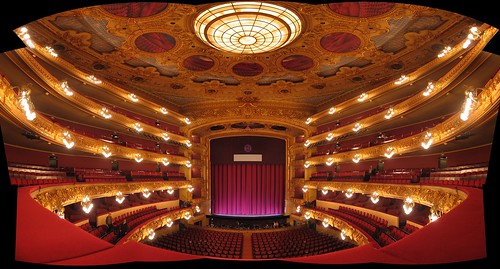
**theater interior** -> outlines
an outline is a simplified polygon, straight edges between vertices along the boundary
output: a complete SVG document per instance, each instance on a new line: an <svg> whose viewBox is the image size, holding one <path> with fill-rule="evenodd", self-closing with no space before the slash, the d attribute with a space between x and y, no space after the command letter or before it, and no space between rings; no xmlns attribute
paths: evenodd
<svg viewBox="0 0 500 269"><path fill-rule="evenodd" d="M34 3L12 3L16 8L4 11L3 37L0 46L0 125L2 162L2 203L6 205L3 258L8 268L114 267L119 268L194 268L215 266L248 268L419 267L488 267L494 265L495 211L498 168L494 160L500 147L495 138L500 97L500 55L498 14L484 1L434 3L442 1L361 2L241 1L199 1L139 2L98 1L38 1Z"/></svg>

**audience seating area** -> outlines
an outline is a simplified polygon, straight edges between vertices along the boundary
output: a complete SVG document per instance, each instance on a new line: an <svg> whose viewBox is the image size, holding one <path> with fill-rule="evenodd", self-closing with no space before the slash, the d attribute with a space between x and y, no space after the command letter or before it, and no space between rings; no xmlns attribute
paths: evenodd
<svg viewBox="0 0 500 269"><path fill-rule="evenodd" d="M24 186L34 185L49 184L58 184L71 183L76 182L76 178L74 176L70 176L63 170L56 168L46 166L32 165L16 163L8 163L8 170L10 181L12 185Z"/></svg>
<svg viewBox="0 0 500 269"><path fill-rule="evenodd" d="M286 258L293 257L297 257L315 255L332 252L357 246L349 242L345 242L327 234L318 232L306 227L303 227L284 231L251 233L253 258L258 259Z"/></svg>
<svg viewBox="0 0 500 269"><path fill-rule="evenodd" d="M198 228L185 228L181 226L180 230L174 233L158 236L154 241L143 241L148 244L157 247L194 255L217 257L223 258L240 259L242 258L243 239L243 233L217 231Z"/></svg>

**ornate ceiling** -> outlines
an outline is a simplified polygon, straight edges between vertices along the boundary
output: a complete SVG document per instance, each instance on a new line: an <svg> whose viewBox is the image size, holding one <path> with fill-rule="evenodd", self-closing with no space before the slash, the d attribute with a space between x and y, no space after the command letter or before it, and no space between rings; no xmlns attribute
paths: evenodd
<svg viewBox="0 0 500 269"><path fill-rule="evenodd" d="M144 116L178 125L187 137L196 136L200 137L234 135L243 130L256 130L262 135L290 138L300 136L310 137L317 131L316 127L374 108L387 106L397 100L403 100L418 91L430 80L436 80L455 65L465 52L456 52L447 59L437 63L437 55L447 48L459 47L468 34L470 26L489 27L485 23L466 16L440 9L412 4L388 2L335 2L324 4L278 1L270 1L295 15L297 32L295 38L268 52L249 53L243 52L227 52L204 42L202 33L197 32L196 18L218 3L191 4L164 2L141 2L105 4L67 10L47 16L26 24L31 39L40 48L31 67L38 66L55 79L72 81L74 90L95 101L106 105L126 108ZM351 104L343 115L330 118L323 117L330 108L348 103L370 90L385 87L405 74L416 74L407 85L406 93L395 94L396 86L363 107ZM96 87L90 87L88 81L82 81L83 75L92 75L105 83ZM30 82L11 78L13 84L38 84L42 90L48 87L37 78ZM134 106L127 97L126 93L133 94L141 100ZM170 113L164 117L157 111L156 106L167 108ZM310 124L304 123L310 116L318 116L316 121ZM253 10L245 10L242 14L254 19ZM21 69L25 69L23 60L15 64ZM485 78L475 80L484 87ZM57 54L57 58L48 57L49 53ZM462 103L463 97L457 94L457 100ZM441 111L434 116L444 116L445 112ZM444 109L435 105L435 112ZM15 30L18 35L22 31L20 27ZM272 38L289 38L278 35ZM45 106L38 100L40 109ZM187 117L191 124L182 121ZM51 112L48 104L45 111Z"/></svg>

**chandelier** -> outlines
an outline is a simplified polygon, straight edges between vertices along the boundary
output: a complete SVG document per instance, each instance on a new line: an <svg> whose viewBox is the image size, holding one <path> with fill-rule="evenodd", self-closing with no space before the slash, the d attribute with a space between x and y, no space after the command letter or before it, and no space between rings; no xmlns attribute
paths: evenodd
<svg viewBox="0 0 500 269"><path fill-rule="evenodd" d="M192 185L188 185L187 189L189 192L193 192L194 189Z"/></svg>
<svg viewBox="0 0 500 269"><path fill-rule="evenodd" d="M110 148L108 146L104 145L102 148L102 155L106 158L110 157L112 154Z"/></svg>
<svg viewBox="0 0 500 269"><path fill-rule="evenodd" d="M151 227L148 231L148 238L149 240L153 240L155 237L155 233L153 229Z"/></svg>
<svg viewBox="0 0 500 269"><path fill-rule="evenodd" d="M171 195L172 193L173 195L174 191L172 187L170 185L167 189L167 193Z"/></svg>
<svg viewBox="0 0 500 269"><path fill-rule="evenodd" d="M148 191L150 190L146 188L144 189L143 189L142 193L145 198L147 198L151 195L151 191Z"/></svg>
<svg viewBox="0 0 500 269"><path fill-rule="evenodd" d="M218 5L210 8L199 14L195 20L194 25L196 35L204 42L214 48L228 52L242 54L253 54L267 52L275 50L285 46L290 43L300 34L302 27L300 19L294 12L284 7L275 4L260 2L231 2Z"/></svg>
<svg viewBox="0 0 500 269"><path fill-rule="evenodd" d="M323 227L327 228L329 226L329 222L328 218L324 218L323 222L322 223Z"/></svg>
<svg viewBox="0 0 500 269"><path fill-rule="evenodd" d="M171 227L173 224L173 220L172 222L171 218L167 218L166 222L166 226L169 227Z"/></svg>
<svg viewBox="0 0 500 269"><path fill-rule="evenodd" d="M347 198L351 198L353 196L354 192L351 188L348 188L346 192L345 191L345 195Z"/></svg>
<svg viewBox="0 0 500 269"><path fill-rule="evenodd" d="M323 194L324 195L328 194L328 190L329 191L327 187L326 186L324 187L323 188L322 192Z"/></svg>
<svg viewBox="0 0 500 269"><path fill-rule="evenodd" d="M414 203L411 197L407 196L403 203L403 207L404 211L407 215L411 213L414 206Z"/></svg>
<svg viewBox="0 0 500 269"><path fill-rule="evenodd" d="M26 118L30 121L34 120L36 117L35 109L33 103L31 102L30 95L30 90L25 89L21 89L19 94L18 103L21 108L25 113Z"/></svg>
<svg viewBox="0 0 500 269"><path fill-rule="evenodd" d="M71 149L74 145L75 144L70 133L68 131L64 131L66 132L63 132L63 142L65 146L69 149Z"/></svg>
<svg viewBox="0 0 500 269"><path fill-rule="evenodd" d="M371 196L371 198L370 196L372 202L374 203L372 204L376 204L379 201L380 197L378 192L376 191L374 191Z"/></svg>
<svg viewBox="0 0 500 269"><path fill-rule="evenodd" d="M125 199L125 197L121 191L118 191L116 195L115 200L120 204L122 204Z"/></svg>

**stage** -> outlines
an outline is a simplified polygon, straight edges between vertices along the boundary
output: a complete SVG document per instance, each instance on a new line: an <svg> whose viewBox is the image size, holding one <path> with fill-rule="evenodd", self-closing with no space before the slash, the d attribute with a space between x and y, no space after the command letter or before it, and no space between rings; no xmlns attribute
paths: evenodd
<svg viewBox="0 0 500 269"><path fill-rule="evenodd" d="M238 229L270 229L275 228L286 227L290 226L287 221L290 216L284 215L276 215L254 216L245 216L223 215L207 215L206 217L209 221L209 226L217 228Z"/></svg>

